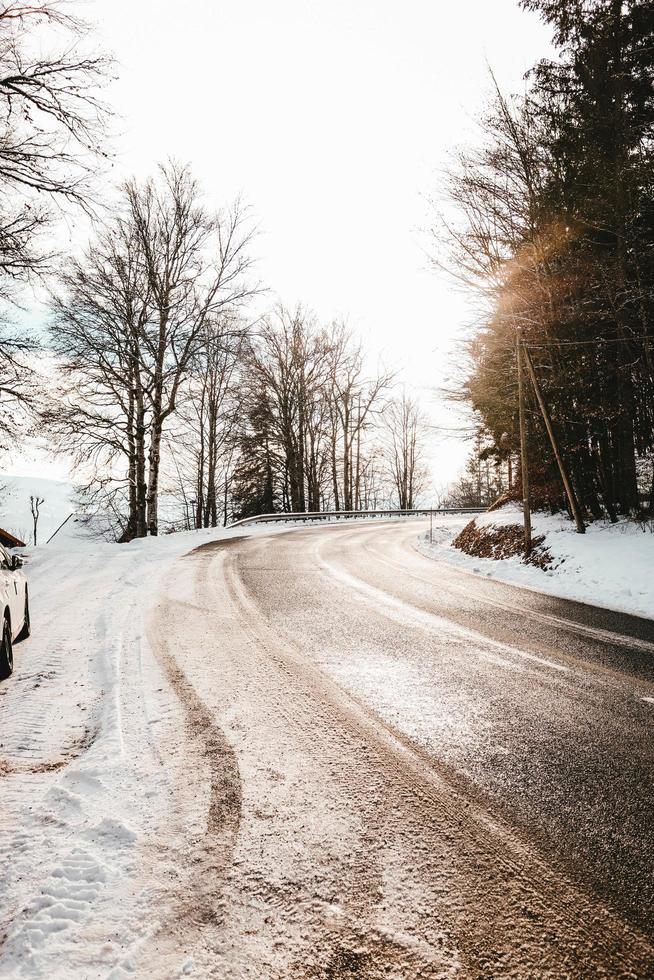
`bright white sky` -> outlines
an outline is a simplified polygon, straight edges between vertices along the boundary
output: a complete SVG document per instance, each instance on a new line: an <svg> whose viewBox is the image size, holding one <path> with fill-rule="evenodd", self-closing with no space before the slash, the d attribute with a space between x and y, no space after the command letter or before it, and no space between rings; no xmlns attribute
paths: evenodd
<svg viewBox="0 0 654 980"><path fill-rule="evenodd" d="M302 301L325 319L346 315L374 355L381 354L386 364L400 367L407 386L440 418L432 391L446 372L447 352L467 321L465 301L445 279L429 271L420 230L430 224L427 196L438 196L439 172L452 148L474 135L474 122L490 90L488 63L505 91L522 91L524 71L549 50L549 33L537 18L520 10L516 0L292 0L86 0L83 16L96 22L101 44L117 56L119 78L106 93L121 118L115 181L129 174L145 175L168 154L191 164L213 204L227 203L239 193L250 205L262 231L257 243L259 276L287 306ZM434 436L437 483L454 477L469 447Z"/></svg>

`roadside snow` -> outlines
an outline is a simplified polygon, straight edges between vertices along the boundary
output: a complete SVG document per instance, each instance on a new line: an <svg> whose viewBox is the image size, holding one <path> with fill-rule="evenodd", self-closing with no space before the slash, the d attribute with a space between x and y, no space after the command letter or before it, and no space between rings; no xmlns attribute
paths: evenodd
<svg viewBox="0 0 654 980"><path fill-rule="evenodd" d="M133 951L159 925L156 874L175 876L174 855L165 853L167 831L173 822L192 825L193 815L180 811L177 762L163 756L160 745L177 745L183 726L180 706L144 638L143 617L161 576L173 559L204 541L230 532L205 531L173 535L120 546L83 537L71 521L51 545L29 550L27 568L34 636L15 647L15 673L0 689L0 977L127 977ZM150 860L155 849L160 860Z"/></svg>
<svg viewBox="0 0 654 980"><path fill-rule="evenodd" d="M87 977L121 980L133 975L135 959L149 938L161 931L167 895L178 876L177 842L203 834L198 824L210 807L197 805L210 784L205 757L196 757L185 739L187 718L167 675L146 640L145 619L162 578L176 558L210 540L289 531L288 524L184 532L117 545L93 538L72 518L49 545L24 549L34 635L15 647L15 674L0 685L0 972L1 978L38 977L54 980Z"/></svg>
<svg viewBox="0 0 654 980"><path fill-rule="evenodd" d="M162 578L177 557L212 539L288 531L288 525L267 526L181 533L119 545L91 539L71 520L51 544L26 551L34 636L15 648L15 673L0 691L0 976L57 978L99 977L123 980L132 974L141 949L163 927L164 897L179 875L175 839L202 834L198 822L209 807L196 805L207 791L206 760L183 743L185 720L182 707L146 638L144 619ZM553 574L522 565L515 559L499 562L469 558L451 547L451 539L467 520L451 517L437 523L434 545L421 541L421 550L478 574L491 574L527 587L654 617L654 536L625 525L592 527L585 537L575 535L567 520L535 517L535 532L546 534L551 553L566 560ZM508 511L480 517L484 523L517 522L520 514Z"/></svg>
<svg viewBox="0 0 654 980"><path fill-rule="evenodd" d="M551 552L557 567L549 571L525 564L517 557L500 560L472 557L453 547L452 540L467 521L440 523L434 528L432 545L428 534L420 536L419 549L429 557L446 561L464 570L558 597L566 598L648 618L654 618L654 534L625 519L617 523L597 522L589 525L584 535L577 534L574 525L566 516L536 513L532 516L533 536L544 535L544 545ZM497 511L480 515L474 520L478 526L522 524L522 511L516 504L510 504Z"/></svg>

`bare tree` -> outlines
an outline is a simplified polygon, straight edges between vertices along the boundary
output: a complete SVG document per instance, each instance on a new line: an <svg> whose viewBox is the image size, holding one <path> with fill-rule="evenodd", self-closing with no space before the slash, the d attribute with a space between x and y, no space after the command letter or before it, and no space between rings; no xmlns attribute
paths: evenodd
<svg viewBox="0 0 654 980"><path fill-rule="evenodd" d="M34 546L37 546L37 533L40 510L40 506L45 502L45 498L41 498L37 495L30 495L30 504L33 526L33 542Z"/></svg>
<svg viewBox="0 0 654 980"><path fill-rule="evenodd" d="M322 328L311 313L300 306L292 312L280 307L263 320L248 348L243 370L247 393L245 423L238 466L238 513L246 514L264 506L296 511L316 511L330 507L353 509L382 494L378 448L367 438L375 427L383 396L393 377L385 371L370 379L364 373L362 350L341 323Z"/></svg>
<svg viewBox="0 0 654 980"><path fill-rule="evenodd" d="M89 27L69 13L69 4L60 0L44 0L34 3L11 0L0 4L0 300L4 304L16 302L18 289L33 276L43 274L50 266L51 254L39 245L39 234L65 201L88 209L99 158L105 157L106 127L111 114L98 98L99 87L106 81L110 62L103 55L83 53ZM5 310L0 310L0 434L7 443L18 437L19 423L34 407L37 388L33 355L38 345L26 332L13 325Z"/></svg>
<svg viewBox="0 0 654 980"><path fill-rule="evenodd" d="M90 31L86 23L69 13L70 4L61 0L45 0L34 4L11 0L0 5L0 190L0 263L0 297L13 297L12 285L46 269L50 256L37 247L37 234L52 218L54 204L68 201L89 209L98 168L98 159L106 156L106 136L110 112L97 95L107 79L110 63L106 57L82 51Z"/></svg>
<svg viewBox="0 0 654 980"><path fill-rule="evenodd" d="M127 213L116 217L108 228L99 228L96 239L80 260L72 260L61 273L59 293L53 297L52 347L59 356L59 368L62 379L59 391L43 414L51 433L72 457L79 471L87 474L87 494L119 512L124 508L118 500L128 494L130 514L121 530L125 537L142 536L146 531L147 379L141 339L151 311L147 277L139 242Z"/></svg>
<svg viewBox="0 0 654 980"><path fill-rule="evenodd" d="M244 398L240 374L241 355L247 336L247 326L236 317L224 316L219 321L207 323L205 342L195 358L181 396L177 426L166 435L165 446L173 465L175 490L192 513L194 527L214 527L227 521L231 474L236 448L238 424Z"/></svg>
<svg viewBox="0 0 654 980"><path fill-rule="evenodd" d="M423 456L424 448L425 421L415 400L403 392L400 398L392 400L385 406L384 417L384 425L386 437L386 458L391 480L395 491L400 509L413 509L416 505L416 499L424 486L426 475Z"/></svg>
<svg viewBox="0 0 654 980"><path fill-rule="evenodd" d="M362 443L363 437L380 405L380 398L393 381L393 373L381 369L374 378L365 378L363 352L360 344L355 344L344 323L332 326L331 342L330 389L331 407L333 463L333 481L336 489L338 483L336 455L340 445L341 481L340 503L345 510L358 509L361 501Z"/></svg>
<svg viewBox="0 0 654 980"><path fill-rule="evenodd" d="M39 402L40 388L40 380L37 374L33 356L36 349L36 341L18 329L0 325L0 450L10 449L31 427L35 411Z"/></svg>
<svg viewBox="0 0 654 980"><path fill-rule="evenodd" d="M51 344L60 355L67 386L47 416L52 431L73 448L79 465L97 464L90 482L96 490L107 489L115 496L116 478L127 487L129 514L124 530L125 537L158 534L158 505L163 428L176 413L182 388L224 317L231 317L256 290L245 278L251 262L246 250L252 238L242 207L238 204L228 211L212 214L203 206L197 184L187 168L169 164L160 168L158 177L139 185L132 181L124 187L121 213L102 229L82 260L61 276L64 289L54 301L56 318Z"/></svg>
<svg viewBox="0 0 654 980"><path fill-rule="evenodd" d="M0 157L0 181L28 194L32 191L69 199L87 207L98 156L105 156L106 126L110 113L98 96L99 89L106 81L110 63L105 56L82 52L82 44L89 34L89 28L82 20L68 12L72 6L63 0L45 0L34 4L11 0L0 5Z"/></svg>
<svg viewBox="0 0 654 980"><path fill-rule="evenodd" d="M257 291L245 278L252 262L248 252L252 237L243 208L238 201L229 211L211 214L201 205L199 188L188 168L171 163L159 168L159 180L149 180L142 187L133 182L127 185L126 191L136 236L143 253L152 307L151 317L143 333L144 346L147 351L148 390L151 415L147 489L148 531L155 536L158 532L157 510L162 433L166 419L175 412L180 386L187 375L194 357L206 340L206 323L222 314L236 310Z"/></svg>
<svg viewBox="0 0 654 980"><path fill-rule="evenodd" d="M283 462L283 495L287 510L306 511L308 501L315 507L319 506L322 469L319 461L322 433L324 386L328 378L327 343L324 331L319 329L312 314L300 307L291 312L280 306L264 318L250 344L246 360L246 372L249 395L250 414L254 416L266 415L270 437Z"/></svg>

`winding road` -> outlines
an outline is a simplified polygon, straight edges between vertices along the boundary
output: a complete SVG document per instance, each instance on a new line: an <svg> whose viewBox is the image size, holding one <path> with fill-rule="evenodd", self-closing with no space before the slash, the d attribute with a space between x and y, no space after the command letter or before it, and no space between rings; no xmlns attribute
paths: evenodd
<svg viewBox="0 0 654 980"><path fill-rule="evenodd" d="M462 977L654 977L654 623L516 589L426 558L416 548L423 521L318 526L239 537L202 546L173 565L149 618L149 640L185 707L187 741L209 773L205 829L179 854L177 906L162 926L157 955L176 963L181 944L201 974L223 978Z"/></svg>

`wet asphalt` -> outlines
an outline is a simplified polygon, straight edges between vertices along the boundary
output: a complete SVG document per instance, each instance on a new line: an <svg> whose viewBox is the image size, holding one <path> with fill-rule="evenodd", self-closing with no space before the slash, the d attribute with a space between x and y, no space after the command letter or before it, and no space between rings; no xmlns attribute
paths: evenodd
<svg viewBox="0 0 654 980"><path fill-rule="evenodd" d="M654 622L509 586L424 557L415 547L421 525L406 523L308 528L243 542L236 557L238 573L269 627L372 708L430 759L458 791L506 822L563 875L650 938L654 932Z"/></svg>

